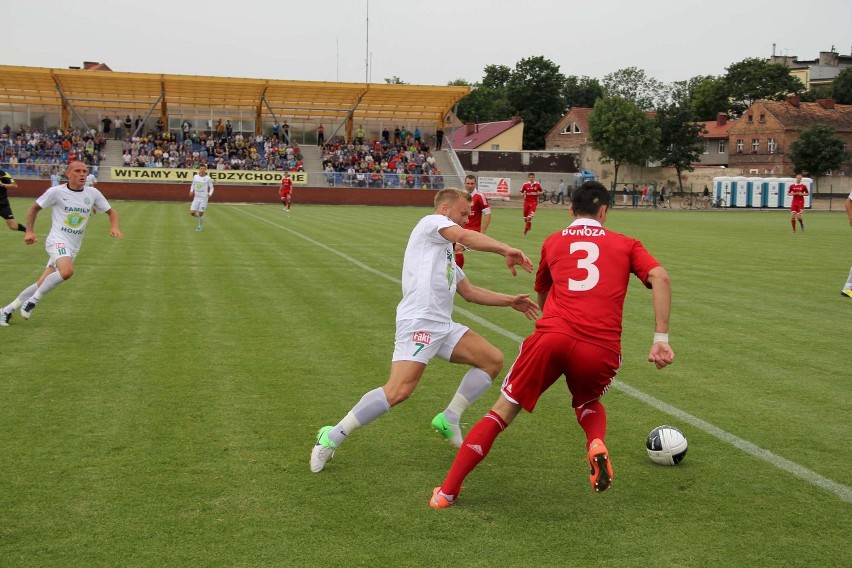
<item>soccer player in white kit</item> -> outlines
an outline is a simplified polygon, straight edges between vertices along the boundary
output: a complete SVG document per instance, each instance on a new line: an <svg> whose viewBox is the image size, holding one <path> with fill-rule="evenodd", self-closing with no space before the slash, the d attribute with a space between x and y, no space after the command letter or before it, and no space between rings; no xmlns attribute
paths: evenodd
<svg viewBox="0 0 852 568"><path fill-rule="evenodd" d="M28 211L26 218L25 243L29 245L37 242L34 226L38 212L45 208L52 207L52 226L44 244L50 260L38 281L24 289L15 300L0 311L0 326L7 326L15 310L20 308L23 319L29 319L32 312L43 296L74 274L74 260L79 251L88 220L96 212L105 212L110 220L110 236L123 239L119 226L118 216L101 192L95 188L86 185L88 167L82 162L76 161L69 164L66 170L67 183L51 187L35 201Z"/></svg>
<svg viewBox="0 0 852 568"><path fill-rule="evenodd" d="M202 231L204 213L208 203L208 199L213 196L214 190L213 183L211 178L207 173L207 166L203 163L199 168L199 173L194 175L190 189L190 194L193 198L191 206L190 214L198 218L198 225L195 232Z"/></svg>
<svg viewBox="0 0 852 568"><path fill-rule="evenodd" d="M848 278L844 287L841 291L841 296L852 299L852 270L851 268ZM850 227L852 227L852 192L850 194L845 202L845 208L849 221Z"/></svg>
<svg viewBox="0 0 852 568"><path fill-rule="evenodd" d="M389 378L384 386L368 392L337 425L321 427L311 454L310 468L313 473L320 472L339 446L355 428L366 425L409 397L416 387L429 361L434 357L470 366L448 407L433 419L432 425L444 438L457 447L462 443L459 420L463 411L485 392L502 369L503 354L485 339L465 326L452 322L453 301L456 292L469 302L493 306L509 306L534 320L540 312L538 305L526 294L508 295L473 286L455 262L454 244L458 243L471 249L500 254L513 274L517 265L530 273L533 264L523 252L476 231L463 229L471 210L471 195L461 189L449 188L438 192L435 198L435 212L423 218L412 231L405 253L402 274L403 297L397 308L395 345Z"/></svg>

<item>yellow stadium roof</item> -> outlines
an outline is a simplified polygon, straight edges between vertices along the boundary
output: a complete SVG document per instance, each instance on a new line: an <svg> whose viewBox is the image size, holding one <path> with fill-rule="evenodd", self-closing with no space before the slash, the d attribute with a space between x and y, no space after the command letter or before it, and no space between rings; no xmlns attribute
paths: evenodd
<svg viewBox="0 0 852 568"><path fill-rule="evenodd" d="M58 69L10 66L0 66L0 104L61 106L64 98L74 108L103 108L142 111L164 101L166 111L191 108L251 109L264 115L275 114L290 117L321 119L343 119L351 113L353 120L390 119L441 122L459 100L470 92L470 87L401 85L297 81L95 71L80 69Z"/></svg>

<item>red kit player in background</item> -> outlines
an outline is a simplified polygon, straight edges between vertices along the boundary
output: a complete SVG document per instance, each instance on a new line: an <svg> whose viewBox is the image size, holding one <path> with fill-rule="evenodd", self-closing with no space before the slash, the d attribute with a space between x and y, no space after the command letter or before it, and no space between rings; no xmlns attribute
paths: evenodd
<svg viewBox="0 0 852 568"><path fill-rule="evenodd" d="M464 185L466 190L472 197L471 204L471 212L466 223L463 228L485 234L490 223L491 219L491 210L486 197L476 188L476 178L472 174L465 177ZM463 268L464 264L464 247L457 244L455 257L458 268Z"/></svg>
<svg viewBox="0 0 852 568"><path fill-rule="evenodd" d="M489 413L473 427L465 438L443 484L434 490L430 504L433 508L443 508L452 504L459 493L464 479L488 454L496 438L523 409L532 412L540 396L561 376L565 376L577 420L585 435L587 456L591 467L590 482L596 492L604 491L611 485L613 474L604 440L607 426L606 412L600 401L620 367L623 306L630 274L634 274L651 290L655 322L653 340L647 359L661 369L673 362L674 354L668 342L671 286L667 272L638 241L603 228L611 204L609 193L600 182L585 182L575 193L571 203L574 223L544 240L535 286L543 311L534 331L522 344L517 358L504 379L500 396Z"/></svg>
<svg viewBox="0 0 852 568"><path fill-rule="evenodd" d="M538 199L543 190L541 185L535 180L535 173L529 173L527 182L521 187L520 192L524 196L523 211L523 215L525 223L525 227L523 233L523 237L530 231L532 219L536 210L538 203Z"/></svg>
<svg viewBox="0 0 852 568"><path fill-rule="evenodd" d="M289 173L285 172L282 179L281 183L280 192L281 201L285 211L289 212L291 205L292 181L289 175Z"/></svg>
<svg viewBox="0 0 852 568"><path fill-rule="evenodd" d="M796 232L796 220L797 218L803 233L805 230L802 214L805 203L804 196L809 194L807 186L802 183L802 174L797 174L796 179L796 183L791 185L788 190L787 194L792 196L791 208L791 222L793 234Z"/></svg>

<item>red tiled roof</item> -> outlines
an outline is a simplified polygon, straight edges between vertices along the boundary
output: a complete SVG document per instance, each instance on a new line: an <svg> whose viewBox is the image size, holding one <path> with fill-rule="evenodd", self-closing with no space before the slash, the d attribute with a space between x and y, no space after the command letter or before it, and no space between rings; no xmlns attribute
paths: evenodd
<svg viewBox="0 0 852 568"><path fill-rule="evenodd" d="M730 129L733 124L733 122L729 120L720 125L717 120L703 122L705 131L701 133L703 137L709 139L724 139L728 138Z"/></svg>
<svg viewBox="0 0 852 568"><path fill-rule="evenodd" d="M511 120L504 121L476 124L475 131L468 136L466 124L456 130L449 138L452 146L456 150L460 150L478 148L489 140L494 138L512 128L517 123Z"/></svg>
<svg viewBox="0 0 852 568"><path fill-rule="evenodd" d="M787 128L806 128L816 124L824 124L832 126L837 132L852 132L852 105L835 104L833 109L826 109L818 102L800 102L798 108L786 101L778 101L760 100L760 104Z"/></svg>

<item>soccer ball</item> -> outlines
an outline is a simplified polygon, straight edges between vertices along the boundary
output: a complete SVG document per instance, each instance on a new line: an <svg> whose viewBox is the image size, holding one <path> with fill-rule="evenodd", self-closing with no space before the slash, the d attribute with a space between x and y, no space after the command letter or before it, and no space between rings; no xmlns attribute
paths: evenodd
<svg viewBox="0 0 852 568"><path fill-rule="evenodd" d="M687 452L688 445L687 440L682 432L673 426L663 425L655 428L650 432L646 441L646 446L649 457L654 462L661 465L671 466L676 465L682 461Z"/></svg>

